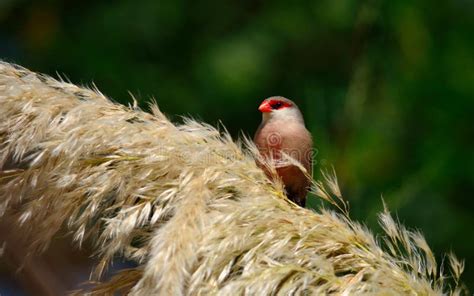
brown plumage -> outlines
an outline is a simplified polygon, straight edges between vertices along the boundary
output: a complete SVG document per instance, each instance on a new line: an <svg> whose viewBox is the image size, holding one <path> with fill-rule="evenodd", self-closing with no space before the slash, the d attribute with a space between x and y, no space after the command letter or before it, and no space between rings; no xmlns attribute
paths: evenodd
<svg viewBox="0 0 474 296"><path fill-rule="evenodd" d="M279 176L284 183L288 198L300 205L304 207L310 181L307 176L298 166L282 162L283 153L288 155L300 162L302 166L306 169L307 173L311 175L312 159L312 148L313 144L311 135L305 126L303 117L297 105L292 101L283 97L270 97L262 102L259 109L262 113L262 122L255 134L254 141L261 154L272 161Z"/></svg>

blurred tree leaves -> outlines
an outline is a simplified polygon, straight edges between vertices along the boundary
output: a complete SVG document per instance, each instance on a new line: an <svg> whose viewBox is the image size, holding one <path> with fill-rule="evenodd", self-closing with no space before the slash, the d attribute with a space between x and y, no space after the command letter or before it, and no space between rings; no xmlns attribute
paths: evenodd
<svg viewBox="0 0 474 296"><path fill-rule="evenodd" d="M174 0L64 1L2 0L0 4L0 52L2 58L48 74L64 73L75 83L90 84L93 80L104 93L123 103L130 101L127 91L137 94L143 107L152 95L165 113L190 115L212 123L221 120L235 136L241 130L251 135L261 119L256 109L262 98L273 95L283 95L295 99L304 112L318 149L316 170L325 165L334 165L355 218L375 227L376 213L382 209L381 195L404 224L421 229L437 253L451 250L467 260L466 282L474 289L474 202L472 198L474 183L474 123L472 117L474 108L474 0L457 0L440 2L399 0L389 1L324 0L320 1L194 1Z"/></svg>

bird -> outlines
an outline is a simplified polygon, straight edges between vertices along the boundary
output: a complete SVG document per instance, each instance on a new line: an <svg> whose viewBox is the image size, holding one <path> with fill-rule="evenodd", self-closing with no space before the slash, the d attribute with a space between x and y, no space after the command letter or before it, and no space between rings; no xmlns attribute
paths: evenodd
<svg viewBox="0 0 474 296"><path fill-rule="evenodd" d="M279 96L274 96L266 99L261 103L258 109L262 114L262 120L254 136L254 142L260 153L263 157L270 160L283 184L288 198L302 207L305 207L307 193L310 187L311 181L305 173L297 165L285 163L278 165L278 161L282 159L284 153L299 161L302 166L311 176L312 166L313 140L311 134L306 128L303 116L299 108L292 100ZM271 179L271 174L266 166L260 163L259 165Z"/></svg>

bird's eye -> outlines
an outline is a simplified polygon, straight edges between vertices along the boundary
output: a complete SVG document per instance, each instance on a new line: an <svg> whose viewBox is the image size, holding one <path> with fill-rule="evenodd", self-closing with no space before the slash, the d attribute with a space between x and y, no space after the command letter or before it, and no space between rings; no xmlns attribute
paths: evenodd
<svg viewBox="0 0 474 296"><path fill-rule="evenodd" d="M275 110L280 108L283 104L282 102L277 102L271 105L273 110L274 108Z"/></svg>

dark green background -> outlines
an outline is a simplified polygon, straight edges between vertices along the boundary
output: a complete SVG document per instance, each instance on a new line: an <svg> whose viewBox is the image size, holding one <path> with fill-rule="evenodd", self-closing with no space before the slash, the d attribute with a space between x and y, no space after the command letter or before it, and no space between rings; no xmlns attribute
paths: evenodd
<svg viewBox="0 0 474 296"><path fill-rule="evenodd" d="M0 0L0 58L52 75L64 74L74 83L88 85L94 82L103 93L123 103L131 102L128 90L138 97L143 107L153 96L164 112L179 122L179 115L188 115L216 125L220 119L236 138L240 131L252 135L260 120L257 108L261 100L272 95L283 95L295 100L302 109L318 150L316 171L334 164L346 198L350 201L352 217L377 231L376 214L382 210L381 195L403 224L422 231L438 256L451 250L466 261L465 281L474 291L474 203L473 199L474 181L474 0L429 1L390 0L385 1L326 0L320 1L182 1L178 0L110 1L42 1ZM318 205L319 201L312 199L310 205Z"/></svg>

